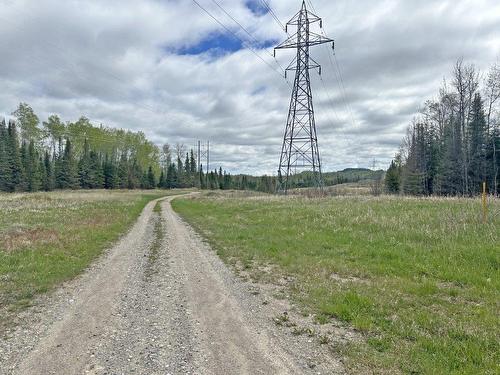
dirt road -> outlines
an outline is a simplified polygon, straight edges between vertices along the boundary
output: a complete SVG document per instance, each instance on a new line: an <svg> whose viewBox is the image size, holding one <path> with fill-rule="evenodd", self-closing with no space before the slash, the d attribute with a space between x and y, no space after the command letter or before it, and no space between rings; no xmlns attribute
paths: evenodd
<svg viewBox="0 0 500 375"><path fill-rule="evenodd" d="M251 292L248 284L235 277L201 239L171 210L170 198L161 203L161 214L153 210L155 202L149 204L131 231L111 250L82 276L66 285L44 301L41 306L26 313L21 319L23 323L0 343L0 374L62 374L320 374L342 373L341 365L309 339L284 333L273 321L276 310L263 301L264 297Z"/></svg>

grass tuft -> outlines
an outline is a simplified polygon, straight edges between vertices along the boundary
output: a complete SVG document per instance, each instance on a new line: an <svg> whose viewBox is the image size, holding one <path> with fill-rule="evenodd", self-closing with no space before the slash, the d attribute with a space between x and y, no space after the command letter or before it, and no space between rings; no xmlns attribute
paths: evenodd
<svg viewBox="0 0 500 375"><path fill-rule="evenodd" d="M181 192L151 191L67 191L60 192L25 194L0 194L0 335L13 324L13 319L17 312L30 306L36 296L47 292L78 275L130 228L149 201L164 196Z"/></svg>
<svg viewBox="0 0 500 375"><path fill-rule="evenodd" d="M349 197L310 199L298 197L249 196L216 194L216 196L174 200L173 207L208 239L224 261L249 265L247 273L258 273L260 268L272 266L272 271L265 279L278 284L283 275L290 275L294 282L286 284L287 292L297 304L313 314L319 323L327 323L334 319L361 332L364 339L350 343L345 350L349 371L355 373L476 374L497 373L500 360L499 330L500 264L500 200L490 200L490 220L486 225L481 222L481 204L478 200L458 199L379 197ZM286 325L282 318L276 318L276 324Z"/></svg>

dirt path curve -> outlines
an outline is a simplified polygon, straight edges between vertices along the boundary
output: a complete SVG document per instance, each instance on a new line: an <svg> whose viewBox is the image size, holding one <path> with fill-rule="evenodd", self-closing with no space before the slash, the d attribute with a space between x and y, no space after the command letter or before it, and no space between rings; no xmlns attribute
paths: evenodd
<svg viewBox="0 0 500 375"><path fill-rule="evenodd" d="M161 203L161 215L153 211L155 202L148 204L138 221L125 237L85 274L63 287L46 301L39 310L29 312L25 318L26 322L0 343L0 374L44 375L99 374L328 374L342 372L337 362L323 358L318 365L310 366L311 356L319 356L315 348L303 348L304 343L282 333L273 324L271 314L250 291L248 285L234 277L213 252L202 241L172 210L169 198Z"/></svg>

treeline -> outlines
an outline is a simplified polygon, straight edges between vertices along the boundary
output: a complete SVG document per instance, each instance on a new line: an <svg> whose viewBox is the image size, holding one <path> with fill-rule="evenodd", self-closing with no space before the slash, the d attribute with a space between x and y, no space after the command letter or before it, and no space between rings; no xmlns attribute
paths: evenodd
<svg viewBox="0 0 500 375"><path fill-rule="evenodd" d="M349 168L344 170L336 172L327 172L322 174L324 186L332 186L349 183L356 183L362 181L379 181L383 178L384 170L374 171L369 169L357 168ZM268 193L272 193L276 192L278 178L274 176L262 176L236 175L231 178L231 189L242 190L253 190ZM290 178L289 185L290 190L297 189L314 187L316 182L312 173L307 171L296 174Z"/></svg>
<svg viewBox="0 0 500 375"><path fill-rule="evenodd" d="M8 192L64 189L131 188L154 188L156 183L155 173L160 169L157 160L158 148L145 139L143 133L135 133L101 127L95 127L84 117L73 123L64 123L56 116L51 116L40 128L38 118L27 104L22 103L13 114L18 120L10 120L7 125L4 119L0 119L0 190Z"/></svg>
<svg viewBox="0 0 500 375"><path fill-rule="evenodd" d="M386 173L385 181L387 192L414 195L474 196L480 193L483 182L487 183L489 193L497 195L500 188L499 174L500 156L500 65L494 65L482 81L479 70L459 59L453 70L453 77L450 83L445 81L436 99L427 101L420 113L413 121L398 153Z"/></svg>
<svg viewBox="0 0 500 375"><path fill-rule="evenodd" d="M16 111L11 114L15 117L6 123L5 119L0 119L0 191L11 192L24 191L33 192L41 190L48 191L56 189L119 189L188 188L193 187L215 189L228 189L234 186L231 176L221 169L207 173L203 172L202 165L198 166L193 151L186 152L184 146L178 144L173 150L168 144L161 149L146 139L145 135L141 132L136 133L102 126L95 127L85 116L74 122L64 122L56 115L51 116L41 124L39 118L28 104L22 102Z"/></svg>

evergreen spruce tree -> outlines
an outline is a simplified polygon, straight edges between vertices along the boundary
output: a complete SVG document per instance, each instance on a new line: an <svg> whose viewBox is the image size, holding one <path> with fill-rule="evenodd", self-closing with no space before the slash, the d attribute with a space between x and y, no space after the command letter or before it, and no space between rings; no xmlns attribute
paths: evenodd
<svg viewBox="0 0 500 375"><path fill-rule="evenodd" d="M195 155L193 149L191 149L190 154L190 160L191 174L194 176L196 174L197 170L197 163L195 157Z"/></svg>
<svg viewBox="0 0 500 375"><path fill-rule="evenodd" d="M102 164L98 154L94 151L90 151L90 161L89 188L94 189L102 189L104 186L104 175L103 164Z"/></svg>
<svg viewBox="0 0 500 375"><path fill-rule="evenodd" d="M179 156L177 159L177 179L176 188L180 188L184 187L185 180L184 171L184 166Z"/></svg>
<svg viewBox="0 0 500 375"><path fill-rule="evenodd" d="M17 190L22 190L23 186L22 186L24 179L24 172L22 166L19 147L19 142L17 132L16 125L14 121L9 121L8 129L7 146L6 150L7 152L7 161L8 169L7 173L8 177L6 181L6 191L13 192Z"/></svg>
<svg viewBox="0 0 500 375"><path fill-rule="evenodd" d="M40 156L38 159L38 164L39 184L39 189L40 189L44 191L49 191L45 188L46 184L45 186L47 179L47 172L45 166L44 159L45 158Z"/></svg>
<svg viewBox="0 0 500 375"><path fill-rule="evenodd" d="M492 189L490 189L494 194L498 194L500 191L500 175L499 171L500 167L500 124L497 124L493 131L493 148L492 157L493 161L492 176Z"/></svg>
<svg viewBox="0 0 500 375"><path fill-rule="evenodd" d="M66 139L64 151L61 162L61 171L59 185L61 189L78 189L80 185L78 179L78 166L75 160L71 141L68 139Z"/></svg>
<svg viewBox="0 0 500 375"><path fill-rule="evenodd" d="M224 170L223 188L224 190L228 190L231 189L231 184L232 186L231 179L231 175L225 171Z"/></svg>
<svg viewBox="0 0 500 375"><path fill-rule="evenodd" d="M156 180L154 172L152 167L150 166L149 166L147 174L147 189L154 189L156 185Z"/></svg>
<svg viewBox="0 0 500 375"><path fill-rule="evenodd" d="M193 176L191 172L191 167L190 162L189 153L186 153L186 156L184 164L184 174L185 178L184 183L184 187L191 187L193 184Z"/></svg>
<svg viewBox="0 0 500 375"><path fill-rule="evenodd" d="M91 168L90 151L90 147L87 139L85 139L83 149L83 153L78 163L78 172L79 184L82 189L90 189L92 185L91 176Z"/></svg>
<svg viewBox="0 0 500 375"><path fill-rule="evenodd" d="M218 189L223 190L224 188L224 183L222 167L220 167L219 170L217 182L218 182Z"/></svg>
<svg viewBox="0 0 500 375"><path fill-rule="evenodd" d="M202 189L206 189L207 188L206 181L206 177L204 174L203 170L203 166L201 164L199 167L199 172L198 176L199 184L198 186Z"/></svg>
<svg viewBox="0 0 500 375"><path fill-rule="evenodd" d="M144 187L146 185L147 177L147 173L142 171L142 170L135 156L132 160L132 164L130 169L129 167L128 184L127 188L130 189L135 189L140 187Z"/></svg>
<svg viewBox="0 0 500 375"><path fill-rule="evenodd" d="M167 169L166 183L166 187L169 189L173 189L178 187L178 180L177 169L176 167L172 162Z"/></svg>
<svg viewBox="0 0 500 375"><path fill-rule="evenodd" d="M58 141L57 154L53 155L54 163L54 174L55 188L59 189L63 189L63 183L64 175L62 166L62 162L64 153L63 144L62 138L59 138Z"/></svg>
<svg viewBox="0 0 500 375"><path fill-rule="evenodd" d="M41 177L39 169L39 159L38 154L35 149L35 145L32 139L27 146L25 143L25 151L23 152L25 160L24 171L25 169L25 187L27 191L32 192L38 191L41 185Z"/></svg>
<svg viewBox="0 0 500 375"><path fill-rule="evenodd" d="M191 170L189 154L187 153L186 152L186 156L184 164L184 168L185 174L189 176L191 174Z"/></svg>
<svg viewBox="0 0 500 375"><path fill-rule="evenodd" d="M106 154L104 163L103 167L104 183L104 188L107 189L114 189L118 187L118 178L116 172L116 168L113 162L109 157L108 154Z"/></svg>
<svg viewBox="0 0 500 375"><path fill-rule="evenodd" d="M43 190L47 191L51 191L54 189L55 185L55 180L53 164L48 150L45 152L44 159L44 169L42 186Z"/></svg>
<svg viewBox="0 0 500 375"><path fill-rule="evenodd" d="M23 140L21 143L20 150L19 148L20 155L21 165L23 173L22 174L23 177L19 185L17 190L22 191L28 191L27 180L28 180L27 176L28 158L28 147L27 142Z"/></svg>
<svg viewBox="0 0 500 375"><path fill-rule="evenodd" d="M211 190L215 190L219 189L218 177L217 170L213 171L211 171L209 177L209 189Z"/></svg>
<svg viewBox="0 0 500 375"><path fill-rule="evenodd" d="M487 180L487 163L486 156L488 136L487 133L485 113L484 114L483 103L480 94L476 94L472 106L472 122L470 120L468 132L470 145L469 146L470 153L469 168L470 194L474 195L479 193L481 189L481 184Z"/></svg>
<svg viewBox="0 0 500 375"><path fill-rule="evenodd" d="M164 170L162 167L159 181L157 187L161 189L166 188L166 175Z"/></svg>
<svg viewBox="0 0 500 375"><path fill-rule="evenodd" d="M385 183L386 191L391 194L398 194L400 190L400 171L399 166L397 166L395 161L393 160L389 168L386 173L385 179Z"/></svg>
<svg viewBox="0 0 500 375"><path fill-rule="evenodd" d="M121 189L126 189L129 185L129 167L126 154L122 153L119 161L117 174L118 178L117 177L118 182L117 187Z"/></svg>
<svg viewBox="0 0 500 375"><path fill-rule="evenodd" d="M241 181L241 189L243 190L247 190L248 188L248 177L245 175L243 175Z"/></svg>
<svg viewBox="0 0 500 375"><path fill-rule="evenodd" d="M0 120L0 191L8 191L8 179L10 179L10 167L8 164L7 156L8 140L8 135L6 126L5 119Z"/></svg>

